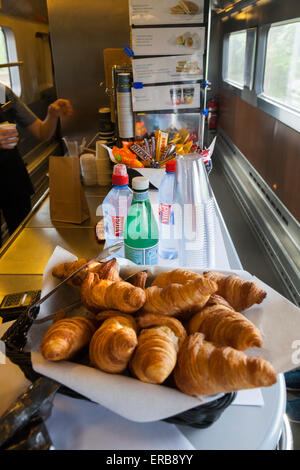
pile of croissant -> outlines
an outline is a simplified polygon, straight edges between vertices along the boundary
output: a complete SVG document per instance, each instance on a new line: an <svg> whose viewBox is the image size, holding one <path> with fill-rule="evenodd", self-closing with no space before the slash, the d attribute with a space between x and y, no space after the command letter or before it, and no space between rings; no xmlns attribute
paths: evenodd
<svg viewBox="0 0 300 470"><path fill-rule="evenodd" d="M208 395L271 385L276 382L276 373L271 364L262 357L250 357L244 352L251 347L262 347L263 340L260 330L241 313L253 305L262 303L267 293L253 282L246 281L235 275L226 275L208 270L203 275L184 269L177 269L159 274L146 288L147 272L139 272L126 281L120 277L116 259L103 263L95 262L84 269L69 282L80 291L83 306L90 312L88 316L75 316L68 318L63 310L58 312L53 323L42 340L41 351L44 358L51 361L69 360L74 358L84 349L88 352L90 365L107 373L120 374L126 372L145 383L162 384L169 378L180 391L191 396ZM65 263L55 267L52 274L59 279L64 279L88 261L81 259L72 263Z"/></svg>

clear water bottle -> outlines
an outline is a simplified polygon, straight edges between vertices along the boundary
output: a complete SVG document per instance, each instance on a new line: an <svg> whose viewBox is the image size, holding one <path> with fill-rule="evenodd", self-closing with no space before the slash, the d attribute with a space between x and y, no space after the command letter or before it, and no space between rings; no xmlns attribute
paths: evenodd
<svg viewBox="0 0 300 470"><path fill-rule="evenodd" d="M178 242L175 237L174 204L175 173L176 169L176 160L172 160L166 163L166 173L159 187L159 254L161 258L168 259L174 259L178 257Z"/></svg>
<svg viewBox="0 0 300 470"><path fill-rule="evenodd" d="M141 265L154 265L158 264L158 255L159 233L157 223L150 204L148 191L149 189L149 182L148 178L142 177L136 177L132 179L133 197L132 203L126 220L124 241L125 249L125 257L136 264Z"/></svg>
<svg viewBox="0 0 300 470"><path fill-rule="evenodd" d="M124 227L126 219L132 200L132 190L128 187L129 179L126 166L123 164L118 164L114 166L112 178L113 187L107 195L102 204L102 207L104 219L104 228L106 245L110 246L124 239ZM113 256L124 256L124 248L123 248Z"/></svg>

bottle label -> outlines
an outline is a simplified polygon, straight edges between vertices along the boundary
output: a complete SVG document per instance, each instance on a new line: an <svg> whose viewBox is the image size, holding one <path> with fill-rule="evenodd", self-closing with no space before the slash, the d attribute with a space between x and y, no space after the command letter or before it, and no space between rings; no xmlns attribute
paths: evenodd
<svg viewBox="0 0 300 470"><path fill-rule="evenodd" d="M161 203L159 206L159 220L161 224L168 225L174 225L174 212L172 209L172 205L166 204Z"/></svg>
<svg viewBox="0 0 300 470"><path fill-rule="evenodd" d="M124 224L125 218L122 216L111 216L113 227L115 238L116 236L118 238L123 237L124 228Z"/></svg>
<svg viewBox="0 0 300 470"><path fill-rule="evenodd" d="M159 209L159 219L162 224L169 224L171 221L171 211L172 207L173 206L161 203L160 202Z"/></svg>
<svg viewBox="0 0 300 470"><path fill-rule="evenodd" d="M148 199L149 198L148 191L143 191L145 192L139 192L141 193L135 192L133 192L133 199L139 201L144 201Z"/></svg>
<svg viewBox="0 0 300 470"><path fill-rule="evenodd" d="M154 265L158 264L158 244L148 248L132 248L125 244L125 257L131 261L138 265Z"/></svg>

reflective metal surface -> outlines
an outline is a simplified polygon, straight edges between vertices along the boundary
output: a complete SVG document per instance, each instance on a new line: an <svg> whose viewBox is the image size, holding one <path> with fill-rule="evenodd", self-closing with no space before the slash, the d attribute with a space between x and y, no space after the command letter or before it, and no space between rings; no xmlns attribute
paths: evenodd
<svg viewBox="0 0 300 470"><path fill-rule="evenodd" d="M32 229L28 228L23 229L13 244L7 251L6 256L0 260L0 274L42 274L48 261L54 250L58 245L80 257L86 257L91 258L97 255L100 247L95 239L94 230L91 228L66 228L59 227L55 228L36 228Z"/></svg>
<svg viewBox="0 0 300 470"><path fill-rule="evenodd" d="M230 184L242 208L258 238L263 245L286 290L286 294L296 305L300 305L299 264L299 248L298 244L299 224L292 216L252 166L224 132L220 130L215 152L220 156L219 161Z"/></svg>
<svg viewBox="0 0 300 470"><path fill-rule="evenodd" d="M277 446L277 450L283 450L287 451L290 450L294 450L294 447L293 436L290 424L288 418L286 414L284 414L283 418L283 422L282 433L279 441Z"/></svg>
<svg viewBox="0 0 300 470"><path fill-rule="evenodd" d="M103 81L105 77L103 55L103 48L123 48L130 42L128 2L123 0L116 0L112 3L108 0L95 1L87 0L47 0L48 9L57 91L58 96L69 99L72 103L75 111L73 118L63 123L62 130L63 135L72 136L85 136L90 139L98 130L98 108L104 105L109 105L109 98L105 93L105 87L99 87L99 82Z"/></svg>
<svg viewBox="0 0 300 470"><path fill-rule="evenodd" d="M43 228L60 227L65 228L70 226L75 228L82 227L80 228L87 227L94 228L95 224L100 220L101 216L101 205L104 194L101 197L101 192L96 196L87 196L87 202L90 213L90 218L85 221L79 226L75 224L72 224L65 222L52 221L50 215L49 209L50 205L49 199L45 200L39 209L39 211L32 216L25 227L30 228ZM96 191L96 187L90 188L90 192Z"/></svg>

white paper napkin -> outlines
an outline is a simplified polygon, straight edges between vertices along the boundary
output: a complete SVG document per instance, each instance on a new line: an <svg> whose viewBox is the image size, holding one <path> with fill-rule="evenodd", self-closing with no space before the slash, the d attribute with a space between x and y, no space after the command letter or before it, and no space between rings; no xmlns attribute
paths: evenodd
<svg viewBox="0 0 300 470"><path fill-rule="evenodd" d="M193 450L195 449L185 436L181 433L175 425L163 422L145 423L136 423L125 419L103 407L92 403L60 395L56 395L51 416L46 423L49 432L54 446L56 450L68 450L72 449L81 450Z"/></svg>

